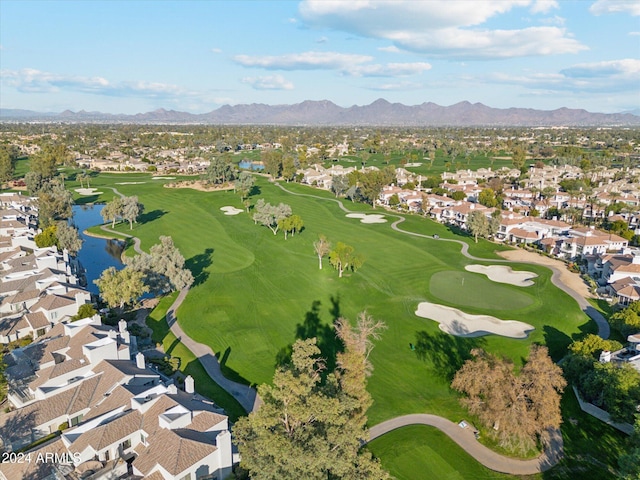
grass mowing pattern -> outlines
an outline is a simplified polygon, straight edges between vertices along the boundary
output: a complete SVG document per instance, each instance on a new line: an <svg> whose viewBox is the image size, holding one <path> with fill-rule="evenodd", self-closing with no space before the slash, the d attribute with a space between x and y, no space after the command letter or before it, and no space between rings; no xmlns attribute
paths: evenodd
<svg viewBox="0 0 640 480"><path fill-rule="evenodd" d="M210 378L198 360L189 349L182 344L169 329L166 319L166 312L177 297L177 292L170 295L163 297L148 317L146 323L153 330L152 339L154 343L159 343L163 345L165 353L180 359L180 370L186 375L191 375L194 379L195 386L198 393L213 400L216 404L225 409L231 422L235 422L238 418L246 413L240 404L227 392L214 382Z"/></svg>
<svg viewBox="0 0 640 480"><path fill-rule="evenodd" d="M476 309L495 310L508 310L509 312L530 306L535 302L534 298L521 291L521 287L515 287L493 282L476 274L463 271L442 271L434 274L431 278L429 287L431 294L448 305L452 304L457 306L472 307Z"/></svg>
<svg viewBox="0 0 640 480"><path fill-rule="evenodd" d="M434 427L417 425L400 428L368 443L368 447L376 457L380 458L383 466L390 474L398 480L432 479L461 480L471 479L478 480L503 480L515 478L509 475L498 473L483 467L443 433ZM539 475L526 477L532 479L543 478Z"/></svg>
<svg viewBox="0 0 640 480"><path fill-rule="evenodd" d="M449 386L454 371L463 363L470 349L477 346L511 358L520 365L532 342L547 344L556 361L562 356L571 340L595 329L571 297L551 285L549 269L527 265L527 270L537 273L536 285L523 289L500 285L505 291L522 293L531 303L525 308L520 304L500 304L514 311L509 317L536 326L526 341L493 336L462 340L442 333L434 323L413 315L419 301L437 301L430 292L431 277L445 270L463 273L465 264L474 263L460 254L460 245L404 235L389 228L391 223L368 225L346 218L329 193L295 184L285 184L290 191L319 196L325 199L292 196L259 177L253 202L262 197L271 203L285 202L305 221L305 231L285 241L281 233L276 237L266 228L254 224L249 215L225 216L218 208L229 205L242 208L238 194L231 192L203 192L162 188L163 181L151 181L149 175L99 175L91 184L106 193L100 199L112 199L111 185L126 195L138 195L146 212L132 232L123 223L115 229L138 236L146 250L162 235L171 234L197 281L177 315L182 328L197 341L210 345L218 354L228 377L253 384L271 381L278 352L294 341L299 330L308 332L322 328L341 315L353 320L364 308L376 318L384 320L389 327L370 355L375 369L368 386L375 402L369 413L370 425L405 413L434 413L456 421L467 416ZM343 240L365 256L366 262L359 271L340 280L324 259L325 268L319 271L312 244L320 234L326 234L333 243ZM465 239L446 227L416 216L407 216L400 228L427 235L437 234L442 238ZM489 259L495 257L494 251L506 248L482 241L469 243L471 254ZM490 298L496 285L485 278L478 288L482 298ZM465 311L491 314L495 305L465 307ZM351 211L372 212L369 206L344 202ZM170 334L157 334L167 349L176 341ZM453 469L463 471L471 461L458 461ZM126 181L147 181L140 185L115 185ZM422 344L421 351L411 351L409 344ZM458 296L452 306L462 306ZM191 366L193 360L183 360L183 365ZM312 318L311 324L304 325L305 318ZM196 386L206 383L196 378Z"/></svg>

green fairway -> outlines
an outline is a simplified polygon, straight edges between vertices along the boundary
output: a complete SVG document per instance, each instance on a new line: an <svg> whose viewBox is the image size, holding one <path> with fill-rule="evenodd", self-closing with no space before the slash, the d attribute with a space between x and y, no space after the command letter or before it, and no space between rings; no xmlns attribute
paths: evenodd
<svg viewBox="0 0 640 480"><path fill-rule="evenodd" d="M527 307L536 301L531 296L518 290L520 287L510 286L493 282L485 277L464 271L448 271L436 272L430 279L430 293L440 300L444 300L444 304L451 304L479 309L500 310L515 310Z"/></svg>
<svg viewBox="0 0 640 480"><path fill-rule="evenodd" d="M239 195L229 191L209 192L161 187L170 180L153 180L145 174L100 174L90 184L104 192L97 200L113 198L112 186L126 195L138 195L146 211L132 231L122 223L115 230L140 237L144 250L157 243L159 235L171 235L197 280L178 312L178 321L187 334L197 341L210 345L220 358L225 375L252 384L270 382L279 356L299 337L317 336L324 355L331 358L336 336L329 327L339 315L353 320L362 309L389 325L370 356L375 369L368 385L375 402L369 413L370 425L405 413L435 413L456 421L465 415L449 385L454 371L461 366L473 347L481 347L522 363L532 342L548 344L554 358L559 359L573 338L594 328L573 299L550 283L550 270L529 264L526 269L538 275L533 286L524 288L490 282L485 276L464 272L464 266L475 262L460 255L460 244L443 241L450 238L468 240L447 227L414 215L409 215L399 228L424 235L439 234L440 241L404 234L390 228L398 216L379 209L374 212L385 215L388 223L364 224L355 218L347 218L331 193L296 184L283 184L290 194L262 177L257 177L256 192L251 198L254 205L259 197L273 204L286 203L304 220L304 231L286 240L280 232L276 237L268 228L254 224L250 214L224 215L220 208L228 205L243 209ZM527 339L517 340L493 335L469 339L443 334L435 322L414 315L421 301L442 302L474 314L486 314L525 322L536 327ZM339 241L353 246L366 260L357 273L347 272L341 280L325 258L321 271L312 244L322 233L334 244ZM469 241L469 253L491 261L495 251L504 248L488 242ZM370 206L343 201L350 211L373 212ZM421 345L414 352L408 344Z"/></svg>
<svg viewBox="0 0 640 480"><path fill-rule="evenodd" d="M478 480L501 480L510 479L515 477L495 472L482 466L443 433L432 427L418 425L404 427L393 431L369 443L368 447L376 457L380 458L383 466L388 472L398 480L434 479L457 480L473 479ZM539 475L526 477L532 479L543 478Z"/></svg>

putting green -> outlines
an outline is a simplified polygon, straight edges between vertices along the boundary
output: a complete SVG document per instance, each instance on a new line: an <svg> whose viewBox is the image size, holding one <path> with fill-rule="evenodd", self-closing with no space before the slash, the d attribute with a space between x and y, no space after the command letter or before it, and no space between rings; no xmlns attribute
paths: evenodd
<svg viewBox="0 0 640 480"><path fill-rule="evenodd" d="M431 278L429 286L430 293L439 299L454 305L474 307L478 309L489 310L518 310L534 304L534 299L529 295L520 291L514 287L498 284L478 275L462 271L442 271L434 274Z"/></svg>

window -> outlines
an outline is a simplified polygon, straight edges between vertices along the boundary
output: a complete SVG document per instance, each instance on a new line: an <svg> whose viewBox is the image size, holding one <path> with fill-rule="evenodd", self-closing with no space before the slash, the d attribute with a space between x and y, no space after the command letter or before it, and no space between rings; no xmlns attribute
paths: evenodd
<svg viewBox="0 0 640 480"><path fill-rule="evenodd" d="M189 473L187 474L180 479L181 480L191 480L192 476L191 478L191 473Z"/></svg>
<svg viewBox="0 0 640 480"><path fill-rule="evenodd" d="M140 435L140 441L143 445L147 446L146 436L142 433Z"/></svg>
<svg viewBox="0 0 640 480"><path fill-rule="evenodd" d="M36 336L38 337L44 335L46 332L46 328L41 328L36 331Z"/></svg>
<svg viewBox="0 0 640 480"><path fill-rule="evenodd" d="M125 441L120 444L122 450L126 450L130 448L131 448L131 439L126 439Z"/></svg>
<svg viewBox="0 0 640 480"><path fill-rule="evenodd" d="M71 419L71 425L72 427L77 425L82 421L83 415L81 414Z"/></svg>
<svg viewBox="0 0 640 480"><path fill-rule="evenodd" d="M109 461L110 457L110 453L109 450L106 450L104 454L105 460L105 461Z"/></svg>

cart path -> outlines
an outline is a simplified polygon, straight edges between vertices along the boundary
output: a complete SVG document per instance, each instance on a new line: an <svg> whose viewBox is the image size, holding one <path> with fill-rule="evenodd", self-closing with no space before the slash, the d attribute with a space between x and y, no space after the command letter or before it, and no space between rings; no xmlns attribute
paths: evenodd
<svg viewBox="0 0 640 480"><path fill-rule="evenodd" d="M463 429L457 424L443 417L429 414L412 414L394 418L377 424L369 429L370 441L396 429L411 425L425 425L437 428L448 436L477 461L486 467L495 471L515 475L529 475L545 471L556 465L563 455L563 440L559 428L549 432L549 441L543 454L536 459L520 460L501 455L479 443L470 428ZM228 379L223 375L217 357L210 347L195 341L185 334L177 320L176 313L189 291L189 287L182 290L167 312L166 319L173 334L198 358L210 378L235 398L248 413L258 409L262 402L254 388ZM589 305L584 298L560 281L560 271L554 267L546 266L553 271L552 282L575 299L587 314L597 322L600 336L608 339L608 325L602 316ZM478 261L502 263L530 263L528 262L515 262L503 259L486 259L473 256L468 253L469 244L460 240L452 239L438 239L437 241L455 242L461 245L461 253L467 258ZM384 214L398 219L391 224L392 229L401 233L436 240L431 236L417 233L401 229L397 226L406 220L404 216L386 213ZM329 199L314 195L295 193L288 190L279 183L273 182L289 194L336 202L345 213L352 213L339 199ZM125 236L133 239L135 252L141 253L140 241L137 237L108 229L107 226L101 226L103 230ZM116 189L112 188L115 193L122 196Z"/></svg>
<svg viewBox="0 0 640 480"><path fill-rule="evenodd" d="M610 327L607 321L602 314L595 309L584 297L562 281L561 276L561 272L556 267L542 264L538 264L550 269L552 272L551 280L554 285L572 297L578 304L582 311L596 323L598 330L598 335L604 339L608 339L610 335ZM403 216L385 212L384 215L397 219L389 226L394 230L403 234L424 238L440 242L452 242L461 245L461 254L469 259L477 261L497 263L515 263L530 264L534 262L506 260L508 259L488 259L474 256L468 253L469 244L461 240L445 238L434 239L433 236L418 233L402 229L398 226L407 219ZM358 213L352 212L346 208L341 200L322 197L317 195L297 193L288 190L278 182L273 182L279 187L286 192L292 195L309 197L327 201L332 201L337 203L341 210L348 213Z"/></svg>
<svg viewBox="0 0 640 480"><path fill-rule="evenodd" d="M534 459L526 460L521 460L501 455L478 442L471 427L461 428L458 424L439 416L428 414L411 414L391 419L369 428L370 441L396 429L411 425L425 425L437 428L448 436L466 452L485 467L495 471L515 475L530 475L546 471L556 465L563 456L563 440L559 429L554 429L549 432L549 440L542 455Z"/></svg>
<svg viewBox="0 0 640 480"><path fill-rule="evenodd" d="M235 382L225 377L222 372L217 356L209 346L195 341L184 332L177 321L176 312L189 292L189 288L182 289L178 296L166 313L166 320L172 332L198 359L211 379L236 399L242 406L246 412L251 412L259 408L262 402L256 391L253 387Z"/></svg>

